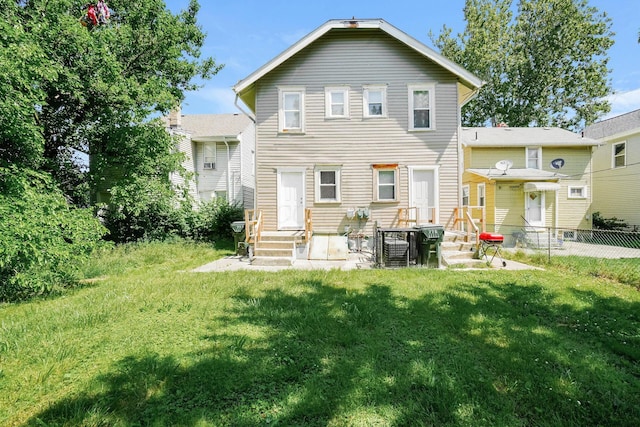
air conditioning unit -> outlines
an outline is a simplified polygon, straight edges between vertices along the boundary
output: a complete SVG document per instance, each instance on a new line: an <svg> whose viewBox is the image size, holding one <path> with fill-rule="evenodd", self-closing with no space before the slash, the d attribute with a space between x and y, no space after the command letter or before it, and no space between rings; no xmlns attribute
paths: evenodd
<svg viewBox="0 0 640 427"><path fill-rule="evenodd" d="M203 168L206 169L215 169L215 163L210 162L206 162L203 164Z"/></svg>

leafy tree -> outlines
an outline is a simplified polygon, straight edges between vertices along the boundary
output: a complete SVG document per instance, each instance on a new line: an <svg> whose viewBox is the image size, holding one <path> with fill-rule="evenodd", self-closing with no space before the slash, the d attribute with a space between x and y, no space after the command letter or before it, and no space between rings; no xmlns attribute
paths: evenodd
<svg viewBox="0 0 640 427"><path fill-rule="evenodd" d="M489 122L495 125L502 122L512 126L556 126L576 130L593 121L611 109L605 98L612 90L607 76L609 72L607 51L613 44L610 17L587 4L587 0L518 0L517 14L513 15L513 0L467 0L464 9L466 29L454 39L449 28L444 27L438 37L431 34L432 40L445 56L460 64L486 81L478 96L463 108L463 124L471 126L481 126Z"/></svg>
<svg viewBox="0 0 640 427"><path fill-rule="evenodd" d="M21 151L26 163L51 173L71 201L83 206L88 203L87 193L78 189L97 188L97 183L104 181L100 173L110 170L120 170L126 172L119 178L126 179L132 174L144 174L152 170L155 177L158 162L171 155L171 151L164 142L139 137L133 142L146 146L137 151L138 157L131 159L131 135L149 134L149 127L162 125L147 119L154 114L166 113L183 99L184 92L198 87L193 82L196 77L209 78L221 69L212 58L200 58L205 35L197 23L198 1L191 0L188 9L174 16L162 0L146 0L142 2L110 0L111 18L108 24L88 29L80 24L79 19L85 12L82 8L83 2L76 0L36 0L20 1L0 0L2 33L3 50L0 60L10 79L0 79L3 100L12 99L0 105L4 117L15 109L16 120L2 133L3 159L13 162ZM24 130L19 128L22 120L29 126ZM87 157L91 157L91 167L87 170ZM152 157L142 157L143 153L154 153ZM144 128L144 132L135 132L136 127ZM4 94L17 95L11 99ZM22 138L11 138L18 133Z"/></svg>

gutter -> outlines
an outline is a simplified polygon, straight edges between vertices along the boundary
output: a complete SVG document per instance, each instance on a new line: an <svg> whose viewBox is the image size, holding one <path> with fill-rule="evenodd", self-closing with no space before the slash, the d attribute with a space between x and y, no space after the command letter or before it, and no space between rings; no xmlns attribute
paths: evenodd
<svg viewBox="0 0 640 427"><path fill-rule="evenodd" d="M230 201L235 198L235 194L231 192L231 169L230 148L226 136L224 136L223 141L226 147L227 155L227 174L226 172L227 178L227 200Z"/></svg>
<svg viewBox="0 0 640 427"><path fill-rule="evenodd" d="M256 122L256 118L250 114L245 111L238 103L239 98L239 94L238 96L237 92L234 101L234 106L235 106L255 124Z"/></svg>

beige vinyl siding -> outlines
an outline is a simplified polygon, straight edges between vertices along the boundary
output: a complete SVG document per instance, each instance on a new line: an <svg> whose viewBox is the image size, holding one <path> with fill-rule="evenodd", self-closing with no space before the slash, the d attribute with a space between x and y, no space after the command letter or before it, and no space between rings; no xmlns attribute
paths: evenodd
<svg viewBox="0 0 640 427"><path fill-rule="evenodd" d="M504 160L511 160L513 163L513 168L526 168L525 155L525 147L499 147L501 148L492 147L488 148L473 148L470 156L470 164L469 168L487 169L494 168L497 161Z"/></svg>
<svg viewBox="0 0 640 427"><path fill-rule="evenodd" d="M513 182L500 182L495 185L495 215L496 231L500 232L499 225L518 226L523 224L523 219L525 214L524 209L524 200L523 187L521 183ZM510 234L512 227L506 228Z"/></svg>
<svg viewBox="0 0 640 427"><path fill-rule="evenodd" d="M565 159L565 166L556 172L567 176L559 180L560 188L557 193L557 217L553 217L546 223L550 226L565 228L590 228L590 222L589 217L592 200L591 175L591 147L579 147L573 148L559 147L555 148L543 147L542 152L542 165L544 170L555 171L550 165L551 161L557 158ZM569 187L586 187L586 198L568 198ZM556 198L556 194L547 191L547 198Z"/></svg>
<svg viewBox="0 0 640 427"><path fill-rule="evenodd" d="M640 194L640 129L637 132L605 140L606 144L597 148L594 153L593 167L594 171L593 180L593 212L599 211L606 218L616 217L623 220L630 225L640 226L640 210L635 202ZM612 168L612 145L626 140L626 167Z"/></svg>
<svg viewBox="0 0 640 427"><path fill-rule="evenodd" d="M384 226L392 226L397 220L397 208L408 206L408 166L439 166L439 201L441 222L449 217L458 200L457 129L457 87L452 75L392 38L376 31L361 31L345 40L341 38L342 31L337 30L318 40L277 69L260 80L257 85L257 207L264 211L266 229L276 229L277 179L276 169L280 167L304 167L306 171L306 196L305 207L313 209L314 229L341 233L346 225L358 225L346 219L346 209L352 207L370 207L371 217L367 224L369 231L375 221ZM409 132L407 85L415 83L435 83L435 131ZM278 86L303 86L305 90L305 134L278 134ZM314 166L322 164L341 165L341 204L314 204ZM398 201L393 203L374 203L372 164L399 164ZM324 87L336 85L349 85L350 117L343 119L325 119ZM363 118L362 86L368 84L387 84L387 116L383 118Z"/></svg>

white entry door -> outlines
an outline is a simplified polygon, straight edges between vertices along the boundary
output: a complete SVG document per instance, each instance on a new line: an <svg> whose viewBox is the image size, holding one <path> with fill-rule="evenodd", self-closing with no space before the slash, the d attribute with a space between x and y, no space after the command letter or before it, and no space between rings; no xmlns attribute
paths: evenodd
<svg viewBox="0 0 640 427"><path fill-rule="evenodd" d="M411 207L416 207L418 216L418 224L427 224L431 220L436 221L432 218L437 199L437 187L436 170L432 169L425 169L411 168L411 190L409 203Z"/></svg>
<svg viewBox="0 0 640 427"><path fill-rule="evenodd" d="M278 228L283 230L290 229L300 230L304 228L304 171L278 171L277 203L278 221Z"/></svg>
<svg viewBox="0 0 640 427"><path fill-rule="evenodd" d="M525 192L526 208L526 217L527 225L538 227L543 227L545 224L544 210L545 204L545 192L533 191L535 192Z"/></svg>

